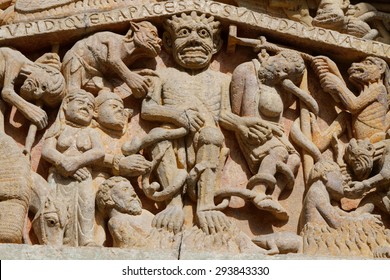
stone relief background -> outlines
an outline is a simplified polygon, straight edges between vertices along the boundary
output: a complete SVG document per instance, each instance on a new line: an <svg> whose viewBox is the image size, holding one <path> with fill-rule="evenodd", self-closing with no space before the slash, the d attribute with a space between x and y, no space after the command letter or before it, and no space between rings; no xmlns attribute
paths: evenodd
<svg viewBox="0 0 390 280"><path fill-rule="evenodd" d="M389 7L385 0L366 5L357 1L95 1L36 1L32 4L19 0L2 3L0 34L2 102L1 160L0 233L0 243L44 244L62 246L94 246L203 252L278 254L301 253L311 256L340 256L389 257L390 235L388 172L388 108L390 47L389 42Z"/></svg>

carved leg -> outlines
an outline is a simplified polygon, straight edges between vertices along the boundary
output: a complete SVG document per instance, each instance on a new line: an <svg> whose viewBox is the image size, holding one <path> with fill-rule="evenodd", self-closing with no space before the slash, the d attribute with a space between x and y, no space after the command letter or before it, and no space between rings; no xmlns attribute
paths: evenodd
<svg viewBox="0 0 390 280"><path fill-rule="evenodd" d="M318 147L321 152L325 151L327 149L331 142L333 135L337 135L337 137L344 133L345 129L347 128L350 117L349 113L345 112L341 112L336 118L330 126L325 130L319 128L314 115L311 115L312 136L312 140L314 144Z"/></svg>
<svg viewBox="0 0 390 280"><path fill-rule="evenodd" d="M178 168L177 160L174 149L173 150L172 142L168 141L164 141L157 144L155 148L152 151L152 156L154 157L164 150L166 151L160 163L157 168L157 175L160 183L163 189L166 189L175 184L176 178L183 170ZM180 231L184 222L183 202L182 201L181 192L178 192L173 198L166 202L166 208L155 216L153 220L152 225L157 228L163 228L169 231L176 233Z"/></svg>
<svg viewBox="0 0 390 280"><path fill-rule="evenodd" d="M77 214L78 226L79 246L97 246L94 240L94 232L95 210L95 194L91 178L90 178L80 183L78 187L78 200L77 205L78 209Z"/></svg>
<svg viewBox="0 0 390 280"><path fill-rule="evenodd" d="M288 168L286 164L288 157L288 153L284 147L277 147L272 149L266 157L262 161L259 168L258 174L252 177L248 183L248 185L253 182L253 189L258 195L253 201L256 207L262 210L268 211L272 213L275 217L281 220L288 220L288 215L286 211L277 201L283 187L277 185L277 183L283 183L276 180L275 176L278 171L281 167L281 165L284 165L284 170ZM265 193L271 193L271 196L264 197ZM293 181L294 178L292 173L290 169L291 176Z"/></svg>
<svg viewBox="0 0 390 280"><path fill-rule="evenodd" d="M269 248L266 253L268 255L275 255L280 253L279 250L278 246L277 245L275 240L268 240L266 243L268 248Z"/></svg>
<svg viewBox="0 0 390 280"><path fill-rule="evenodd" d="M82 87L83 67L79 61L75 57L71 57L72 55L70 52L64 57L63 62L62 73L63 73L68 91L72 90L73 89L79 89ZM76 71L72 71L72 67L77 69Z"/></svg>
<svg viewBox="0 0 390 280"><path fill-rule="evenodd" d="M221 150L224 142L224 136L218 128L212 127L206 127L200 130L197 144L198 148L196 154L196 164L200 164L205 163L206 168L205 169L200 176L197 185L198 192L197 209L197 217L200 228L207 234L213 234L219 232L225 231L231 228L231 223L228 219L221 211L212 210L216 208L214 201L214 199L218 174L218 170L220 163Z"/></svg>

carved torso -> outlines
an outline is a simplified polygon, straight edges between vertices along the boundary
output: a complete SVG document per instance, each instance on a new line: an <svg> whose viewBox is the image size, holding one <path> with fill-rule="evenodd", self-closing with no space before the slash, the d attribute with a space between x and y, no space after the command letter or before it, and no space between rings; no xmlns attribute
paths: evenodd
<svg viewBox="0 0 390 280"><path fill-rule="evenodd" d="M361 139L370 138L378 134L383 134L387 131L389 124L386 119L386 115L388 110L388 106L387 93L385 87L382 85L373 85L375 86L370 86L365 89L360 93L359 98L364 99L372 99L372 102L364 108L363 107L362 111L353 116L353 126L356 139ZM383 135L381 138L383 139Z"/></svg>
<svg viewBox="0 0 390 280"><path fill-rule="evenodd" d="M90 150L92 147L91 137L94 137L91 135L92 130L89 128L75 128L67 125L58 138L57 145L58 152L59 151L65 155L70 156L77 156L82 154L86 151Z"/></svg>
<svg viewBox="0 0 390 280"><path fill-rule="evenodd" d="M226 79L226 75L210 70L208 70L192 75L186 72L178 70L174 68L168 68L161 74L163 87L161 97L162 101L162 105L182 108L183 110L193 108L198 109L206 120L205 125L215 126L218 120L221 107L222 89L221 83Z"/></svg>

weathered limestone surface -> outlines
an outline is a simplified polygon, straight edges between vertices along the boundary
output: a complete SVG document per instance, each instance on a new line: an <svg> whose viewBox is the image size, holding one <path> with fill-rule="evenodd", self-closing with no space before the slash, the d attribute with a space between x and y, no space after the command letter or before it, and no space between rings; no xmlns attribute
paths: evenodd
<svg viewBox="0 0 390 280"><path fill-rule="evenodd" d="M174 1L144 0L83 0L39 1L0 1L0 244L0 259L244 259L390 258L390 112L390 5L385 1L367 2L348 0L188 0Z"/></svg>

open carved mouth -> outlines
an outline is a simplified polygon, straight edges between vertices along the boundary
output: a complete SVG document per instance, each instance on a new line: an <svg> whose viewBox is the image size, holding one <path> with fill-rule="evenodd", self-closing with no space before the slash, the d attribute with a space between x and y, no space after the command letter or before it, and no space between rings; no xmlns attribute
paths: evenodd
<svg viewBox="0 0 390 280"><path fill-rule="evenodd" d="M161 47L158 43L154 42L149 42L148 45L149 49L153 52L154 55L158 55L161 51Z"/></svg>
<svg viewBox="0 0 390 280"><path fill-rule="evenodd" d="M35 87L35 83L31 80L29 79L25 81L23 88L28 91L33 91L31 90Z"/></svg>
<svg viewBox="0 0 390 280"><path fill-rule="evenodd" d="M80 116L81 115L86 117L90 115L90 111L89 113L88 109L84 108L80 108L82 109L79 109Z"/></svg>
<svg viewBox="0 0 390 280"><path fill-rule="evenodd" d="M357 66L353 66L348 69L348 74L350 75L357 74L361 74L365 73L365 69L362 67Z"/></svg>
<svg viewBox="0 0 390 280"><path fill-rule="evenodd" d="M190 47L184 48L181 52L183 58L197 57L202 56L207 56L207 52L204 48L199 46L200 47Z"/></svg>

